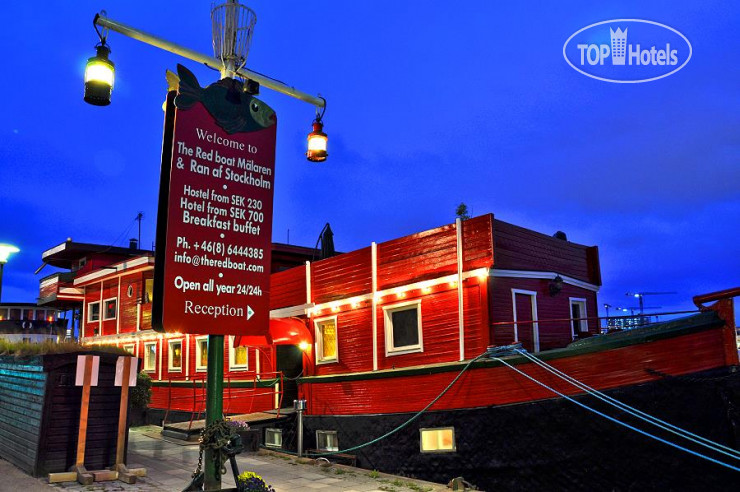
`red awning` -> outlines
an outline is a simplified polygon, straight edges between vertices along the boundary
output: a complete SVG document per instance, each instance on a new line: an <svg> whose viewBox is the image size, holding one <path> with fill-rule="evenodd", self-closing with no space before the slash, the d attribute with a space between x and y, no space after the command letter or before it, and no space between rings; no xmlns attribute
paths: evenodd
<svg viewBox="0 0 740 492"><path fill-rule="evenodd" d="M235 336L234 342L236 346L259 346L282 345L298 345L302 342L313 344L311 335L305 324L302 320L294 318L279 318L270 320L269 334L266 336Z"/></svg>

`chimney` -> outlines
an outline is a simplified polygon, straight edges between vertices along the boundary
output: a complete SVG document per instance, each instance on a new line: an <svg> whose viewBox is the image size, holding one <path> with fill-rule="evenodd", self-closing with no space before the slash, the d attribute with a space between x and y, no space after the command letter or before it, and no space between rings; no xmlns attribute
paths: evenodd
<svg viewBox="0 0 740 492"><path fill-rule="evenodd" d="M138 249L138 240L135 238L131 238L129 241L129 247L131 250L135 250Z"/></svg>

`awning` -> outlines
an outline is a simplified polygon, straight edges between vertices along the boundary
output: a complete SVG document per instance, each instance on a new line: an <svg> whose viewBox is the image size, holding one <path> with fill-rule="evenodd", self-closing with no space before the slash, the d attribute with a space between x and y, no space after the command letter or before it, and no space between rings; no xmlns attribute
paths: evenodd
<svg viewBox="0 0 740 492"><path fill-rule="evenodd" d="M314 343L313 342L311 335L305 324L302 320L295 318L277 318L275 319L270 319L269 335L265 336L235 336L234 342L236 346L259 346L282 345L298 345L303 342L310 344Z"/></svg>

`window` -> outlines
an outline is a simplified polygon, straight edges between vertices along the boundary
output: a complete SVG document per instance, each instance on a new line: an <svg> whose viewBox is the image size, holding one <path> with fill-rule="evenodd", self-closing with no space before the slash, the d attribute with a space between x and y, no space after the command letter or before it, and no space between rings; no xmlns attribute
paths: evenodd
<svg viewBox="0 0 740 492"><path fill-rule="evenodd" d="M337 433L337 431L316 430L316 441L318 450L327 451L339 451Z"/></svg>
<svg viewBox="0 0 740 492"><path fill-rule="evenodd" d="M571 326L573 338L576 338L579 334L588 332L588 320L586 319L587 315L586 306L586 299L582 298L569 298L571 314Z"/></svg>
<svg viewBox="0 0 740 492"><path fill-rule="evenodd" d="M245 370L248 368L247 347L245 346L235 346L234 343L235 337L230 335L229 352L229 370Z"/></svg>
<svg viewBox="0 0 740 492"><path fill-rule="evenodd" d="M145 303L151 303L153 298L153 279L145 279L145 288L144 297L142 302Z"/></svg>
<svg viewBox="0 0 740 492"><path fill-rule="evenodd" d="M144 370L148 372L154 372L156 369L156 358L157 352L156 341L151 343L145 343L144 348Z"/></svg>
<svg viewBox="0 0 740 492"><path fill-rule="evenodd" d="M338 362L337 316L321 319L314 321L316 346L316 357L317 363L323 363Z"/></svg>
<svg viewBox="0 0 740 492"><path fill-rule="evenodd" d="M420 429L420 451L423 453L431 453L452 452L456 452L455 436L453 427L446 428L424 428Z"/></svg>
<svg viewBox="0 0 740 492"><path fill-rule="evenodd" d="M208 340L207 336L205 337L201 337L196 339L195 345L196 351L196 371L206 371L208 362Z"/></svg>
<svg viewBox="0 0 740 492"><path fill-rule="evenodd" d="M423 347L421 325L420 301L417 300L382 308L384 309L386 349L386 355L392 355L415 352L423 352Z"/></svg>
<svg viewBox="0 0 740 492"><path fill-rule="evenodd" d="M168 372L180 372L182 369L182 342L180 339L175 341L169 341L168 349Z"/></svg>
<svg viewBox="0 0 740 492"><path fill-rule="evenodd" d="M135 353L135 344L125 344L124 346L123 344L123 349L133 355L137 355Z"/></svg>
<svg viewBox="0 0 740 492"><path fill-rule="evenodd" d="M282 447L282 430L273 428L265 428L265 445L268 447Z"/></svg>
<svg viewBox="0 0 740 492"><path fill-rule="evenodd" d="M117 318L117 298L111 298L104 301L104 320L109 320Z"/></svg>
<svg viewBox="0 0 740 492"><path fill-rule="evenodd" d="M92 302L88 304L88 316L87 318L88 322L96 322L100 321L100 301L95 301L97 302Z"/></svg>

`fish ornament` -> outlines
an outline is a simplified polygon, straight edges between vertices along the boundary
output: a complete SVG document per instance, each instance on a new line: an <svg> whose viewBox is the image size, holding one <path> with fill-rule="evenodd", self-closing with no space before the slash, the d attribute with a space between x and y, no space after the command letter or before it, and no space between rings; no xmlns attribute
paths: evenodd
<svg viewBox="0 0 740 492"><path fill-rule="evenodd" d="M177 75L168 70L166 76L169 90L177 90L178 94L175 99L175 106L179 109L187 109L191 107L197 102L201 102L218 125L229 134L258 131L276 124L276 116L274 110L262 101L244 91L243 84L238 80L226 78L212 84L205 88L200 86L194 74L182 65L177 64Z"/></svg>

